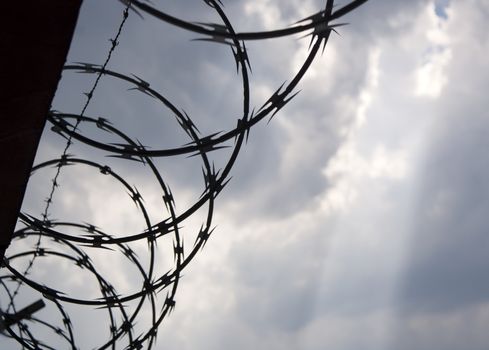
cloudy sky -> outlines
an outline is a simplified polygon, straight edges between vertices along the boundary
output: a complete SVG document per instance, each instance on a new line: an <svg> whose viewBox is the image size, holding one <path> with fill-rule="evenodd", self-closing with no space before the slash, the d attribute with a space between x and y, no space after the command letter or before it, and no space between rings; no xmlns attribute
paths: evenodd
<svg viewBox="0 0 489 350"><path fill-rule="evenodd" d="M255 126L231 173L232 179L217 199L213 224L218 226L205 247L186 269L176 296L176 308L160 327L156 349L238 349L433 350L486 349L489 342L489 277L488 193L489 163L484 151L489 148L489 126L487 94L489 82L489 43L486 32L489 9L488 0L372 0L340 21L350 23L338 29L299 85L300 93L269 122ZM193 41L198 35L178 29L145 15L143 19L131 12L108 68L127 74L136 74L190 115L203 135L233 128L241 112L241 83L231 51L225 45ZM53 217L90 222L112 233L128 234L144 229L144 220L119 184L110 184L90 169L72 170L68 167L53 209ZM129 86L105 77L86 114L107 118L121 130L152 148L179 146L188 141L166 109L139 91L127 91ZM246 43L253 72L251 78L252 106L260 107L283 82L292 78L308 53L309 38L294 37ZM68 60L102 64L122 16L123 5L115 1L84 0ZM320 10L324 5L322 0L223 0L224 8L237 31L268 30L287 26ZM182 213L204 190L199 158L174 157L158 163L175 197L177 209ZM79 113L93 75L65 72L52 107L62 112ZM111 167L124 173L129 182L139 188L152 217L162 219L161 195L153 191L147 169L113 159ZM156 7L192 22L218 22L216 14L202 1L154 1ZM33 176L23 208L39 216L52 172ZM64 140L46 131L39 150L38 161L59 156ZM101 159L107 155L76 143L68 153ZM185 241L191 247L202 217L187 222ZM226 149L212 154L217 167L222 166L230 153ZM90 325L81 320L79 334L88 334Z"/></svg>

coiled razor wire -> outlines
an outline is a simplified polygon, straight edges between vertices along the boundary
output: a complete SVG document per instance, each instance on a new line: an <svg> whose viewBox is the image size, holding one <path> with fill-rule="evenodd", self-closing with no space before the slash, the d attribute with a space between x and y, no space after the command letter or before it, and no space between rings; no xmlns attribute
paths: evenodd
<svg viewBox="0 0 489 350"><path fill-rule="evenodd" d="M148 2L133 0L119 0L125 4L123 17L104 64L80 63L65 65L64 70L97 75L81 114L67 113L51 110L47 116L53 131L66 139L66 147L59 158L45 161L32 167L32 176L48 168L56 167L56 174L51 181L51 193L47 199L44 212L40 217L24 212L18 216L23 227L14 232L12 244L27 248L4 258L0 286L2 301L0 329L5 335L18 341L23 349L78 349L77 331L72 320L75 305L92 311L99 309L106 311L107 323L94 317L95 327L106 328L107 339L96 344L96 349L151 349L155 344L159 325L175 306L175 296L182 272L206 243L214 229L212 220L216 198L230 179L230 173L243 144L247 140L250 129L262 119L270 119L296 95L294 91L319 52L323 50L335 26L342 25L331 23L368 1L355 0L333 11L334 0L327 0L324 9L301 20L291 27L271 31L251 32L236 32L225 13L220 0L203 0L219 16L222 23L193 23L172 16L154 7ZM119 37L131 9L139 15L143 12L172 25L204 36L201 40L212 41L227 45L231 50L242 81L242 113L234 128L227 131L201 135L192 117L137 76L111 70L107 68L111 56L119 42ZM89 223L49 219L49 209L59 184L58 175L67 166L87 167L110 179L126 191L142 215L146 228L126 235L112 235ZM153 98L169 110L188 137L188 143L181 147L152 149L120 130L105 118L84 115L101 78L121 81ZM250 40L262 40L293 35L304 32L311 37L309 52L302 65L289 83L284 83L256 110L251 108L249 75L251 67L245 43ZM136 162L149 168L160 191L167 218L158 222L151 222L143 195L122 176L106 164L72 155L68 151L73 139L112 156ZM201 161L205 187L200 197L178 215L172 192L153 159L180 155L197 156ZM43 283L42 276L34 276L33 269L37 264L54 260L63 262L58 266L69 266L73 275L84 274L93 280L96 292L86 296L69 294ZM117 254L134 268L141 281L136 290L119 294L109 276L98 271L92 259L94 252ZM181 229L184 222L203 207L206 213L192 248L184 247ZM172 242L173 265L166 273L157 272L156 245L164 240ZM235 139L225 166L217 170L208 157L209 152L225 147L225 142ZM34 306L19 311L21 289L38 292L42 300ZM79 125L89 125L118 140L118 143L103 142L81 132ZM139 257L131 245L137 242L147 242L146 257ZM45 304L50 308L49 319L38 317L37 311ZM19 269L17 262L27 260L26 269ZM135 325L149 319L149 323L142 329Z"/></svg>

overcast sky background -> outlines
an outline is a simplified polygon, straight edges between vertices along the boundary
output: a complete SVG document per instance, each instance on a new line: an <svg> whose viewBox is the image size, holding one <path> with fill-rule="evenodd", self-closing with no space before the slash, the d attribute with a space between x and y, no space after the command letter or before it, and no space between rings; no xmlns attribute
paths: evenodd
<svg viewBox="0 0 489 350"><path fill-rule="evenodd" d="M489 196L486 182L489 177L488 145L489 40L486 31L489 14L489 1L485 0L372 0L340 21L349 23L332 36L323 55L318 57L299 87L302 91L266 125L266 121L253 128L232 172L233 178L218 198L214 221L217 227L205 247L186 270L176 297L176 308L159 329L157 349L237 349L434 350L486 350L489 343L489 239L488 230ZM199 36L144 16L144 20L131 12L109 68L141 77L191 116L203 135L234 127L241 111L241 85L229 47L189 40ZM126 193L94 172L67 169L77 176L61 176L62 190L52 208L57 215L93 223L107 231L129 233L144 229L144 223ZM109 118L117 127L152 148L178 146L188 141L168 112L149 97L105 77L86 115ZM246 43L253 71L251 78L252 106L260 107L284 80L290 80L307 54L309 38L294 37ZM123 5L115 1L84 0L68 60L102 64L122 15ZM279 29L320 10L324 5L321 0L222 1L236 31ZM204 189L199 159L182 157L160 161L161 170L174 193L177 209L183 211ZM65 72L52 107L62 112L79 112L93 76ZM217 22L217 17L203 1L154 1L160 9L190 21ZM114 166L141 190L152 216L161 217L161 197L151 191L151 177L145 169L133 170L130 164L115 161ZM23 209L40 214L41 199L48 194L49 173L32 179ZM39 150L38 161L60 154L63 140L46 132ZM188 222L188 246L192 245L200 220ZM87 147L76 144L72 154L98 157ZM218 167L229 153L217 151L213 156ZM84 335L89 325L78 328Z"/></svg>

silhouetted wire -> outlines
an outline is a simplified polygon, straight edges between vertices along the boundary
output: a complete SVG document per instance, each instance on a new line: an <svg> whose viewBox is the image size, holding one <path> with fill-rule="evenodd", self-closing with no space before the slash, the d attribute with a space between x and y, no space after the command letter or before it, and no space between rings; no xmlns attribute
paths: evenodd
<svg viewBox="0 0 489 350"><path fill-rule="evenodd" d="M221 2L217 0L204 0L220 17L222 24L190 22L168 15L143 1L133 0L119 0L125 4L123 17L105 62L101 65L79 62L63 67L67 71L96 74L96 78L80 114L49 111L48 120L53 126L51 130L68 140L60 158L48 160L33 167L32 175L43 169L54 166L57 170L41 218L23 212L18 217L25 227L15 231L14 240L38 237L33 250L26 250L4 258L4 265L11 274L7 276L0 276L0 282L9 297L9 306L6 311L16 310L14 303L21 285L28 286L40 293L47 299L55 303L62 317L63 328L34 316L28 320L55 332L73 349L77 348L72 323L62 303L108 309L110 337L105 343L98 345L98 349L115 348L126 338L124 349L151 349L156 341L158 327L175 306L175 296L182 271L205 245L215 228L212 222L216 198L230 180L230 173L243 144L247 141L251 127L267 117L269 122L296 94L295 90L317 55L326 45L332 31L343 23L333 24L329 22L342 17L368 0L355 0L333 12L334 0L327 0L324 9L299 21L292 27L262 32L236 32L223 10ZM202 136L191 117L139 77L107 69L107 65L116 46L130 9L140 15L145 13L178 27L207 36L195 39L226 44L230 48L241 76L243 93L242 114L233 129ZM65 166L82 166L97 170L123 187L143 217L146 227L143 231L124 235L110 235L91 224L52 220L48 217L61 170ZM133 88L155 99L168 109L190 140L186 145L171 148L152 149L121 131L105 118L84 115L102 76L130 83ZM257 109L251 108L249 74L251 67L245 44L246 40L261 40L293 35L305 32L311 37L309 52L300 68L288 83L284 83ZM67 154L73 139L102 151L109 152L109 156L129 160L149 167L162 193L162 205L170 216L156 223L152 223L145 207L143 196L109 165ZM172 157L181 155L201 157L205 188L200 197L177 215L173 193L153 161L152 157ZM30 271L36 259L48 259L59 258L92 275L97 282L101 297L97 298L67 295L30 277ZM100 274L85 250L91 247L121 253L129 263L135 266L142 281L140 289L120 295L107 277ZM155 272L155 244L166 237L171 240L174 257L173 268L162 274ZM193 247L185 250L180 229L184 221L196 213L207 205L205 218L197 233ZM50 349L50 345L37 340L24 321L17 323L18 334L9 326L5 330L26 349ZM82 123L87 123L122 141L119 144L100 141L83 134L79 128ZM226 147L233 148L224 166L217 170L209 158L208 153ZM148 246L147 267L143 265L129 244L146 239ZM143 333L136 333L134 326L140 320L144 306L150 309L150 324ZM10 263L30 256L28 267L21 273ZM41 237L49 238L54 245L42 247ZM84 235L68 233L70 228L85 231ZM11 293L8 282L18 283L16 290ZM224 143L234 139L233 146ZM136 303L129 310L127 303ZM163 303L159 311L158 303Z"/></svg>
<svg viewBox="0 0 489 350"><path fill-rule="evenodd" d="M98 75L90 91L86 94L87 99L79 116L83 116L91 101L103 73L103 69L105 69L109 62L115 49L119 42L118 40L129 15L129 10L132 0L128 0L127 5L123 11L123 15L114 39L110 39L111 46L104 63L102 66L102 70ZM43 213L42 212L43 222L49 226L50 224L48 218L50 206L53 200L54 193L59 185L58 180L62 167L61 165L57 167L55 175L51 181L51 189L49 195L45 201L46 203ZM19 282L11 298L8 306L5 312L9 312L13 305L15 298L18 293L21 283ZM34 254L23 273L23 275L28 275L33 265L38 254ZM72 138L69 136L62 154L61 158L66 158L69 147L72 143ZM36 253L40 247L42 236L42 231L39 231L38 239L36 245ZM78 127L81 121L79 118L72 130L75 131Z"/></svg>

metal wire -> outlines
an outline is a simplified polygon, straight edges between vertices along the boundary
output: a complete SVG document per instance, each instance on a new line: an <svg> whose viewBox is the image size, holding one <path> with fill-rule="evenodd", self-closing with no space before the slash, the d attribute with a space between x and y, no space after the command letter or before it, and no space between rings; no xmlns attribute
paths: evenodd
<svg viewBox="0 0 489 350"><path fill-rule="evenodd" d="M23 227L15 232L12 245L31 247L5 257L3 264L8 272L0 277L0 285L8 299L8 307L3 310L4 334L18 341L23 349L52 349L60 347L78 349L77 333L68 311L75 306L90 310L96 308L106 310L108 322L99 325L107 329L108 337L97 344L96 349L151 349L156 342L158 327L176 305L175 298L182 272L204 246L214 230L213 219L216 198L229 181L232 168L251 128L261 120L274 117L296 94L295 90L317 55L326 44L331 33L338 24L331 23L367 1L355 0L333 12L334 0L327 0L324 9L301 20L295 26L266 32L241 33L236 32L224 11L220 0L203 0L218 15L223 23L192 23L169 15L143 1L120 0L125 4L122 19L103 65L79 62L63 67L67 71L95 74L96 78L80 113L76 114L51 110L47 118L52 125L51 130L67 140L60 157L35 165L32 170L33 175L44 169L55 167L57 171L51 181L51 190L40 218L24 212L18 217ZM175 26L203 35L202 40L226 44L231 50L240 74L243 93L241 115L232 129L202 136L196 126L193 118L142 79L129 74L108 69L108 64L115 49L130 10L150 15ZM145 229L124 235L112 235L89 223L50 219L49 213L59 181L60 170L68 166L93 168L124 189L136 206L145 224ZM85 115L87 108L94 96L101 77L130 84L132 88L152 97L171 113L190 141L185 145L171 148L151 149L118 128L105 118ZM301 67L289 82L281 85L259 109L250 106L250 64L245 44L249 40L262 40L292 35L306 32L312 38L309 52ZM162 220L152 223L143 197L137 189L107 164L68 154L69 148L75 140L100 151L109 152L111 157L120 158L148 168L158 186L162 200L161 207L168 215ZM205 187L201 196L186 208L177 213L173 193L153 160L181 155L200 157ZM59 259L77 273L91 275L98 297L71 295L45 284L31 274L33 265ZM136 271L141 282L135 290L119 294L112 281L112 277L99 271L91 257L94 251L120 255ZM38 292L52 309L48 320L35 314L11 324L4 321L17 313L17 297L21 288ZM203 209L206 213L192 248L185 247L181 227L186 220ZM156 246L157 242L171 242L174 263L167 272L161 273L157 267ZM233 139L232 149L224 166L216 170L209 157L209 153L225 146ZM103 142L80 131L81 124L101 129L110 139L117 138L119 143ZM49 330L57 339L56 347L41 338L33 329ZM144 257L139 257L131 245L145 240L148 247ZM137 329L136 324L148 319L150 324L143 330ZM27 268L19 271L17 261L29 260ZM28 243L37 238L33 246Z"/></svg>

